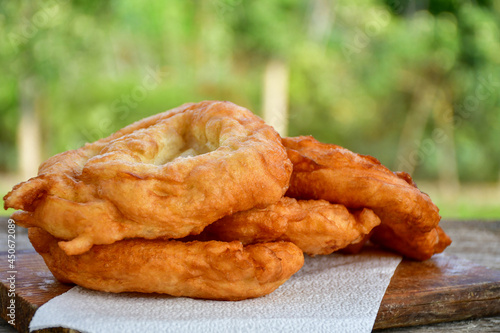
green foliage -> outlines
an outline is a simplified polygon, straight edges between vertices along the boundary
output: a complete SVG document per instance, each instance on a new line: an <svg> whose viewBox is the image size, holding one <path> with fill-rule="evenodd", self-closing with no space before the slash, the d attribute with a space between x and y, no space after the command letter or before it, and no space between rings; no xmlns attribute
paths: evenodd
<svg viewBox="0 0 500 333"><path fill-rule="evenodd" d="M42 122L44 158L107 135L133 121L184 103L206 99L230 100L260 113L263 73L267 60L280 59L289 65L290 73L289 100L290 109L289 135L312 134L320 140L340 144L359 152L373 155L393 169L398 165L398 146L404 123L409 113L428 95L437 92L432 110L442 104L453 111L447 121L454 123L454 138L449 138L455 146L460 179L470 181L496 181L500 167L500 66L500 7L490 0L476 1L432 0L427 2L384 0L331 1L266 0L158 1L5 1L0 4L0 61L3 70L0 82L0 171L14 171L16 167L16 131L22 103L32 103ZM438 178L437 152L432 152L415 168L417 178ZM442 125L432 113L426 125L423 139L431 138L433 130ZM26 92L29 85L34 86L34 93Z"/></svg>

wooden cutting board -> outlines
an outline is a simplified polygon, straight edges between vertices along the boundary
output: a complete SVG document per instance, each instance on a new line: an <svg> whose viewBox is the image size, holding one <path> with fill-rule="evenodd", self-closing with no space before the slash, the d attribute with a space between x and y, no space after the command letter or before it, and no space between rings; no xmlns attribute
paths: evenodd
<svg viewBox="0 0 500 333"><path fill-rule="evenodd" d="M374 329L410 326L491 316L500 315L500 271L492 270L452 256L438 255L424 262L403 261L397 268L380 306ZM37 308L51 299L69 290L72 286L62 284L56 281L45 265L42 258L34 251L17 253L16 261L16 323L15 327L20 332L28 332L29 323ZM0 293L1 303L1 317L7 320L7 305L10 300L8 296L9 287L7 280L10 274L7 260L2 260L0 264L2 281ZM57 328L38 332L76 332L68 329ZM7 254L2 252L1 257L6 258Z"/></svg>

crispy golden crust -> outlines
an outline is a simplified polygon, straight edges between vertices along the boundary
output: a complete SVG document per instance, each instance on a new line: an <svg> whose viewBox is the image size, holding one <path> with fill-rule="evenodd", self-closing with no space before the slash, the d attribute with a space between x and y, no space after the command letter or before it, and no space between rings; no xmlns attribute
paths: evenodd
<svg viewBox="0 0 500 333"><path fill-rule="evenodd" d="M285 197L277 203L264 208L257 208L227 216L208 226L200 236L225 241L239 240L245 244L274 241L279 240L293 242L306 253L312 256L328 254L360 241L376 226L380 224L380 219L369 209L364 209L351 212L343 205L333 204L323 200L298 200Z"/></svg>
<svg viewBox="0 0 500 333"><path fill-rule="evenodd" d="M438 226L428 232L421 232L415 231L410 235L401 235L396 233L387 225L381 225L374 229L371 239L374 242L382 245L387 248L398 252L409 258L422 261L431 258L433 254L440 253L451 244L451 238Z"/></svg>
<svg viewBox="0 0 500 333"><path fill-rule="evenodd" d="M424 234L431 233L437 227L440 220L439 210L432 202L428 196L417 188L408 174L391 172L373 157L356 154L339 146L321 143L311 137L296 137L294 138L283 138L282 141L294 166L289 188L286 195L300 199L321 199L336 203L342 204L349 208L359 208L366 207L371 209L380 217L382 225L388 226L394 235L412 245L407 247L412 250L403 251L406 256L417 259L427 257L429 252L439 253L444 247L435 247L428 241L422 244L422 238L412 238L417 233ZM389 247L387 237L375 237L372 239ZM391 248L401 251L393 246Z"/></svg>
<svg viewBox="0 0 500 333"><path fill-rule="evenodd" d="M161 293L176 296L222 300L239 300L262 296L270 293L281 285L302 267L304 260L302 251L290 242L276 242L244 246L239 242L192 242L186 243L177 241L132 239L119 241L109 245L98 245L82 255L68 256L57 246L58 240L40 228L29 228L29 237L36 250L41 254L50 270L57 279L65 283L75 283L86 288L110 292L128 292Z"/></svg>
<svg viewBox="0 0 500 333"><path fill-rule="evenodd" d="M276 203L286 191L292 167L277 133L249 111L228 102L207 102L188 104L142 120L124 128L110 136L75 150L62 153L51 158L40 166L38 176L18 185L4 197L6 207L23 210L14 215L20 225L27 227L41 227L53 235L64 240L60 245L67 254L80 254L90 249L93 244L109 244L124 238L139 237L150 239L161 237L178 238L201 232L205 226L231 213Z"/></svg>

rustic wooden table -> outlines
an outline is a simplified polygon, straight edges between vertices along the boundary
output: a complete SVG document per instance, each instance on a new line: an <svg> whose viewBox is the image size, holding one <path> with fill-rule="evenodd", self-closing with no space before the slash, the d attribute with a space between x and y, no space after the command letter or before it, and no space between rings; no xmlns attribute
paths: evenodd
<svg viewBox="0 0 500 333"><path fill-rule="evenodd" d="M453 240L453 244L445 252L493 269L500 270L500 221L442 221L441 225ZM500 317L492 317L454 322L394 329L380 330L376 332L473 332L500 332ZM17 228L16 233L16 251L32 249L31 245L28 240L26 230L22 228ZM0 218L0 252L5 252L7 249L7 218ZM0 318L0 333L13 332L17 332L4 320Z"/></svg>

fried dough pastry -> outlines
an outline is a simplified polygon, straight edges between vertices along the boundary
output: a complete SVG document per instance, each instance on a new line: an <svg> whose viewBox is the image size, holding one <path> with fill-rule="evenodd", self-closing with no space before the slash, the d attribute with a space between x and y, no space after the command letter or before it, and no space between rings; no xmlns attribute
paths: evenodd
<svg viewBox="0 0 500 333"><path fill-rule="evenodd" d="M408 257L420 260L428 259L434 253L440 252L452 242L443 232L438 232L436 228L440 220L439 210L425 193L420 192L408 174L401 172L394 173L385 167L376 159L370 156L356 154L337 145L321 143L311 137L299 137L282 139L294 167L287 196L302 199L322 199L334 203L342 204L349 208L356 209L366 207L371 209L381 218L381 226L375 228L372 240L397 251ZM399 245L404 240L408 250L402 251ZM393 238L387 237L389 228ZM390 241L396 238L400 241Z"/></svg>
<svg viewBox="0 0 500 333"><path fill-rule="evenodd" d="M40 228L29 228L29 237L36 250L40 253L49 269L58 280L64 283L75 283L86 288L114 293L127 292L161 293L170 295L219 300L239 300L262 296L272 292L287 280L302 267L304 260L302 251L290 242L273 242L244 246L239 242L191 242L185 243L180 241L132 239L119 241L109 245L97 245L82 255L68 256L57 246L58 240Z"/></svg>
<svg viewBox="0 0 500 333"><path fill-rule="evenodd" d="M363 209L350 212L344 205L332 204L324 200L296 200L292 198L285 197L277 203L264 208L256 208L227 216L208 226L200 236L204 236L208 239L214 239L224 241L231 241L238 240L245 244L250 244L275 241L279 240L292 242L310 256L330 254L349 245L359 243L376 226L380 224L380 219L369 209Z"/></svg>
<svg viewBox="0 0 500 333"><path fill-rule="evenodd" d="M40 227L61 240L59 246L69 255L82 254L96 244L110 244L121 239L137 237L149 239L160 237L177 238L200 233L205 226L229 214L275 203L282 197L287 188L292 168L277 132L249 111L229 102L207 101L195 104L188 104L144 119L122 129L108 137L86 145L82 148L55 155L40 166L38 176L15 186L4 198L6 207L21 210L12 216L19 225L26 227Z"/></svg>
<svg viewBox="0 0 500 333"><path fill-rule="evenodd" d="M397 233L389 226L383 224L373 230L374 231L371 237L371 241L393 250L405 256L413 259L422 261L430 258L433 254L443 252L445 248L451 244L451 238L438 226L428 232L414 232L410 235L406 234Z"/></svg>

